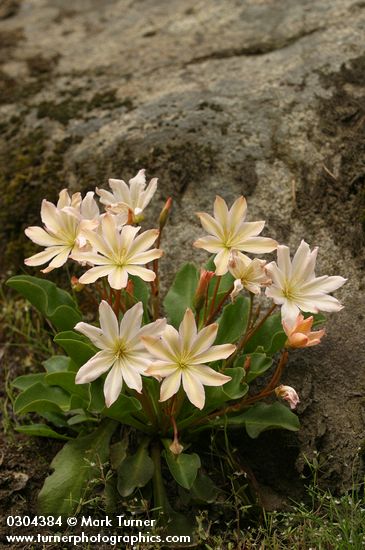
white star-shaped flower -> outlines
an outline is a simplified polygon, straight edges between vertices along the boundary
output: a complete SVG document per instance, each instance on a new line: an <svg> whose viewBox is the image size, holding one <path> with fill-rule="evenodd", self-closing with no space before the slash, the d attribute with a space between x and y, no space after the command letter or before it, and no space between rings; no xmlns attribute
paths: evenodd
<svg viewBox="0 0 365 550"><path fill-rule="evenodd" d="M217 254L214 260L216 267L216 276L224 275L228 270L229 261L233 250L237 251L242 256L241 252L248 252L260 254L273 251L277 247L277 243L273 239L258 236L264 227L266 221L248 222L244 221L246 216L247 204L245 198L242 196L236 199L229 211L226 203L221 197L217 196L214 205L214 218L206 213L198 213L201 222L203 227L210 235L199 239L194 242L194 246L205 249L209 252Z"/></svg>
<svg viewBox="0 0 365 550"><path fill-rule="evenodd" d="M122 390L123 380L128 387L140 392L142 391L142 376L151 362L151 358L141 341L142 336L156 337L163 331L166 325L166 319L161 319L141 327L143 308L141 301L135 305L125 313L120 323L112 309L106 301L102 301L99 307L100 328L80 321L74 328L89 338L95 346L101 350L82 366L76 376L76 383L81 384L92 382L110 369L104 383L104 393L107 407L111 406L117 399Z"/></svg>
<svg viewBox="0 0 365 550"><path fill-rule="evenodd" d="M129 209L133 214L137 222L140 216L151 200L157 188L157 178L153 178L146 187L145 169L141 169L135 177L129 180L129 185L122 180L114 179L109 179L109 185L112 190L112 192L97 188L96 191L100 198L101 203L105 205L107 210L115 214L119 214L123 224L127 223Z"/></svg>
<svg viewBox="0 0 365 550"><path fill-rule="evenodd" d="M277 262L272 262L266 265L265 269L272 280L272 285L266 288L266 295L271 298L276 304L281 305L281 311L282 319L289 328L293 327L300 311L315 313L322 311L332 312L339 311L343 307L336 298L327 294L342 286L348 280L340 276L326 276L316 277L314 271L318 247L311 251L308 244L303 239L291 262L289 247L280 244L277 249Z"/></svg>
<svg viewBox="0 0 365 550"><path fill-rule="evenodd" d="M82 200L80 193L74 193L71 198L65 188L59 194L59 199L56 205L46 200L42 200L41 218L45 228L34 226L25 229L25 234L35 243L45 247L45 250L26 259L25 264L29 266L38 266L50 261L49 266L41 271L46 273L65 264L71 254L76 252L87 244L83 234L84 229L91 230L95 229L99 223L97 219L99 211L92 192L87 193L86 197Z"/></svg>
<svg viewBox="0 0 365 550"><path fill-rule="evenodd" d="M116 217L108 213L102 216L99 232L84 230L83 233L93 248L93 252L86 252L80 251L71 255L74 260L81 262L86 262L94 266L81 276L79 280L80 284L91 284L101 277L108 276L108 282L113 289L126 288L128 280L128 274L137 276L146 281L152 281L156 278L154 272L142 266L162 256L163 251L159 249L148 249L158 237L158 230L148 230L137 236L140 228L128 225L123 226L121 233L118 229L118 223Z"/></svg>
<svg viewBox="0 0 365 550"><path fill-rule="evenodd" d="M271 282L268 278L265 272L264 267L266 263L265 261L256 258L252 260L243 255L239 255L235 250L231 254L231 258L229 262L229 271L235 279L234 284L234 289L231 294L232 301L236 297L243 288L245 288L250 292L254 294L260 294L261 290L261 286L269 284Z"/></svg>
<svg viewBox="0 0 365 550"><path fill-rule="evenodd" d="M200 409L204 407L205 399L204 385L211 386L219 386L228 382L231 378L216 371L204 364L210 362L226 358L233 353L236 348L233 344L212 345L217 335L218 325L212 324L198 332L192 311L187 309L178 331L171 325L167 325L160 338L155 338L148 336L141 338L150 353L157 358L147 370L147 374L164 378L161 387L160 400L165 401L178 392L181 382L189 400Z"/></svg>

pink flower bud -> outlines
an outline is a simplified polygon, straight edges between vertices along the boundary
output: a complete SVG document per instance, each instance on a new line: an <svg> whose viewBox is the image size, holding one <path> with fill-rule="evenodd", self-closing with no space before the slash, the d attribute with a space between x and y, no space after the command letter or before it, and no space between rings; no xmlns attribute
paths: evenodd
<svg viewBox="0 0 365 550"><path fill-rule="evenodd" d="M169 197L166 202L162 210L161 211L159 218L159 224L160 230L166 225L167 219L168 219L172 204L172 199L173 198Z"/></svg>
<svg viewBox="0 0 365 550"><path fill-rule="evenodd" d="M284 320L282 324L285 332L288 337L286 343L286 347L297 348L310 347L319 344L321 339L325 333L324 329L311 332L311 330L313 323L313 316L304 319L303 315L299 314L293 326L290 328Z"/></svg>
<svg viewBox="0 0 365 550"><path fill-rule="evenodd" d="M202 268L200 272L200 277L194 298L194 307L196 311L200 311L204 304L206 295L208 291L209 284L214 275L214 271L208 271Z"/></svg>
<svg viewBox="0 0 365 550"><path fill-rule="evenodd" d="M169 447L170 450L173 454L178 455L182 453L183 451L183 447L179 442L177 438L175 437L173 441Z"/></svg>
<svg viewBox="0 0 365 550"><path fill-rule="evenodd" d="M298 395L294 388L293 388L289 386L281 385L276 388L275 387L275 392L276 396L281 398L288 402L290 406L291 409L295 409L300 400Z"/></svg>
<svg viewBox="0 0 365 550"><path fill-rule="evenodd" d="M71 279L71 286L74 291L78 292L82 291L85 285L84 285L78 281L80 280L75 276L72 276Z"/></svg>

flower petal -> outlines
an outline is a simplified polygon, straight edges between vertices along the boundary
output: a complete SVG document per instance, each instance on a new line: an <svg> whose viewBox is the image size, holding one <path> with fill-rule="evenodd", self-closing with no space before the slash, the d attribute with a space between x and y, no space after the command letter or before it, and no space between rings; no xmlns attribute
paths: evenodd
<svg viewBox="0 0 365 550"><path fill-rule="evenodd" d="M55 247L50 247L45 249L45 250L34 255L24 260L24 263L29 266L38 266L43 264L47 262L56 256L60 251L63 247L57 246L53 246Z"/></svg>
<svg viewBox="0 0 365 550"><path fill-rule="evenodd" d="M191 355L196 355L205 351L212 346L216 338L218 330L218 323L214 323L209 325L201 330L199 332L192 343L191 350Z"/></svg>
<svg viewBox="0 0 365 550"><path fill-rule="evenodd" d="M197 334L197 329L195 319L192 311L189 307L185 313L182 321L179 327L179 333L181 341L182 347L182 352L187 351L191 348L192 343L195 338Z"/></svg>
<svg viewBox="0 0 365 550"><path fill-rule="evenodd" d="M71 251L71 247L59 247L59 252L53 259L50 263L46 269L40 270L44 273L47 273L51 271L56 268L60 267L66 263L69 257Z"/></svg>
<svg viewBox="0 0 365 550"><path fill-rule="evenodd" d="M32 226L25 229L25 233L28 238L38 245L47 247L57 245L63 245L62 240L56 237L51 235L46 231L42 227Z"/></svg>
<svg viewBox="0 0 365 550"><path fill-rule="evenodd" d="M311 280L303 285L301 288L301 292L310 293L318 293L316 292L324 293L328 293L333 291L341 287L341 286L348 280L340 276L322 276Z"/></svg>
<svg viewBox="0 0 365 550"><path fill-rule="evenodd" d="M191 403L201 410L204 406L205 402L205 393L203 385L199 379L188 369L184 369L182 372L182 379L183 387Z"/></svg>
<svg viewBox="0 0 365 550"><path fill-rule="evenodd" d="M115 360L115 355L109 351L104 350L97 353L82 366L76 374L75 383L79 384L83 384L94 381L96 379L109 369Z"/></svg>
<svg viewBox="0 0 365 550"><path fill-rule="evenodd" d="M156 276L156 275L153 271L138 265L128 265L127 268L126 268L129 274L138 276L139 277L143 280L148 282L153 281L155 280Z"/></svg>
<svg viewBox="0 0 365 550"><path fill-rule="evenodd" d="M99 317L100 325L103 335L110 346L114 348L114 344L119 340L119 329L118 320L113 310L109 304L103 299L99 306Z"/></svg>
<svg viewBox="0 0 365 550"><path fill-rule="evenodd" d="M192 244L197 248L201 248L208 251L209 252L214 253L218 253L224 246L220 240L217 237L213 236L207 236L198 239Z"/></svg>
<svg viewBox="0 0 365 550"><path fill-rule="evenodd" d="M212 386L219 386L223 385L228 382L233 378L220 373L209 367L202 365L194 365L189 368L189 371L197 377L203 385Z"/></svg>
<svg viewBox="0 0 365 550"><path fill-rule="evenodd" d="M214 204L214 216L218 223L221 227L227 227L228 223L229 214L227 205L223 198L217 195Z"/></svg>
<svg viewBox="0 0 365 550"><path fill-rule="evenodd" d="M300 312L299 307L293 302L286 299L282 306L281 311L282 320L285 321L286 325L290 328L295 324L297 317Z"/></svg>
<svg viewBox="0 0 365 550"><path fill-rule="evenodd" d="M216 275L219 276L223 275L227 273L228 269L230 254L230 250L226 248L224 248L218 253L214 259L214 263L216 267Z"/></svg>
<svg viewBox="0 0 365 550"><path fill-rule="evenodd" d="M290 252L288 247L284 245L278 245L277 250L277 264L279 269L282 273L285 280L289 280L291 278L292 270L290 258Z"/></svg>
<svg viewBox="0 0 365 550"><path fill-rule="evenodd" d="M220 225L218 221L208 214L203 212L198 212L197 215L198 216L203 227L208 233L220 239L222 238L223 234L223 229Z"/></svg>
<svg viewBox="0 0 365 550"><path fill-rule="evenodd" d="M129 254L134 255L143 251L147 250L156 240L158 236L159 232L156 228L151 230L148 230L143 232L143 233L136 237L131 246L129 250Z"/></svg>
<svg viewBox="0 0 365 550"><path fill-rule="evenodd" d="M125 313L120 323L119 334L120 338L123 338L124 341L128 342L133 339L141 328L141 324L143 313L143 307L142 302L139 302L136 304Z"/></svg>
<svg viewBox="0 0 365 550"><path fill-rule="evenodd" d="M83 284L89 284L94 282L101 277L108 276L112 269L112 265L106 265L104 266L100 266L94 267L90 269L79 278L79 282Z"/></svg>
<svg viewBox="0 0 365 550"><path fill-rule="evenodd" d="M194 365L199 364L203 364L209 362L227 358L235 351L236 347L232 344L223 344L221 345L217 345L213 346L207 350L194 356L189 362L189 363Z"/></svg>
<svg viewBox="0 0 365 550"><path fill-rule="evenodd" d="M123 378L122 369L119 361L117 361L107 376L104 385L104 394L106 402L106 406L109 407L117 400L121 392L123 383Z"/></svg>
<svg viewBox="0 0 365 550"><path fill-rule="evenodd" d="M116 266L111 266L111 269L108 278L109 285L114 289L119 290L126 287L128 282L128 271L124 268Z"/></svg>
<svg viewBox="0 0 365 550"><path fill-rule="evenodd" d="M141 375L138 371L133 368L132 364L128 364L128 359L121 359L120 364L121 362L122 368L122 374L125 382L128 387L135 390L140 394L142 390L142 380Z"/></svg>
<svg viewBox="0 0 365 550"><path fill-rule="evenodd" d="M105 349L105 342L102 337L103 333L102 329L89 324L84 322L80 322L75 325L74 330L78 331L90 339L93 344L100 349Z"/></svg>
<svg viewBox="0 0 365 550"><path fill-rule="evenodd" d="M144 336L141 338L143 343L147 349L153 356L170 363L173 362L174 364L174 356L168 348L164 344L159 338L155 338L151 336Z"/></svg>
<svg viewBox="0 0 365 550"><path fill-rule="evenodd" d="M160 394L160 401L165 401L178 392L180 386L181 380L181 370L176 368L176 371L171 374L164 379L161 385Z"/></svg>

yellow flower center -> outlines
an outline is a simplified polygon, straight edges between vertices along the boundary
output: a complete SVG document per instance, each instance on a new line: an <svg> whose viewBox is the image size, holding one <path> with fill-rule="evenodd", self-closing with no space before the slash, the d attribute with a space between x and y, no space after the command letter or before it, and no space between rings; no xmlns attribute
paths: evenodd
<svg viewBox="0 0 365 550"><path fill-rule="evenodd" d="M125 343L123 341L119 341L116 345L114 351L115 354L118 359L120 359L125 356L127 351L127 347Z"/></svg>
<svg viewBox="0 0 365 550"><path fill-rule="evenodd" d="M295 300L296 296L295 289L291 286L289 282L287 282L283 289L283 296L287 298L287 299L291 301Z"/></svg>

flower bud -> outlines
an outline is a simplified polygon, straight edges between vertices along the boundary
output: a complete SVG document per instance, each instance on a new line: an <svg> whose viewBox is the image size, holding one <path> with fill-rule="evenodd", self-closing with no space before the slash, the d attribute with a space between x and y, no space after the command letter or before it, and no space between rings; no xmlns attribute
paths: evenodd
<svg viewBox="0 0 365 550"><path fill-rule="evenodd" d="M161 211L159 218L159 227L161 231L164 226L165 226L168 219L172 204L172 199L173 198L169 197L166 202L162 210Z"/></svg>
<svg viewBox="0 0 365 550"><path fill-rule="evenodd" d="M179 442L178 438L176 436L173 441L169 447L170 450L173 454L178 455L182 453L183 451L183 447Z"/></svg>
<svg viewBox="0 0 365 550"><path fill-rule="evenodd" d="M76 276L72 276L71 279L71 286L73 290L77 292L81 292L84 288L85 285L79 282L79 280Z"/></svg>
<svg viewBox="0 0 365 550"><path fill-rule="evenodd" d="M286 347L291 348L299 348L310 347L319 344L321 339L325 333L324 329L311 332L314 318L311 316L305 319L303 315L299 314L293 326L291 327L283 320L283 327L287 336Z"/></svg>
<svg viewBox="0 0 365 550"><path fill-rule="evenodd" d="M293 388L289 386L281 385L275 388L275 392L276 396L281 398L288 402L290 406L291 409L295 409L300 400L298 395L294 388Z"/></svg>
<svg viewBox="0 0 365 550"><path fill-rule="evenodd" d="M208 291L209 284L214 275L214 271L208 271L202 268L200 272L200 277L197 288L195 293L194 300L193 304L196 311L200 311L203 306L204 306L206 295Z"/></svg>

